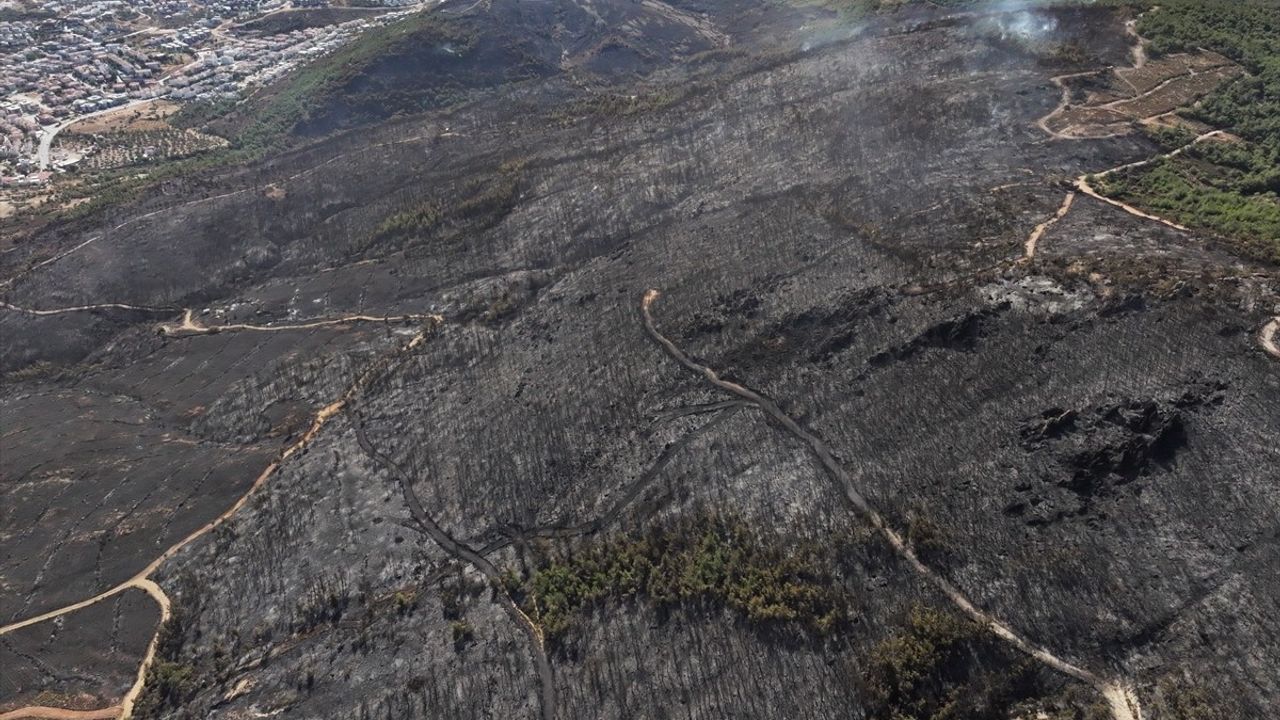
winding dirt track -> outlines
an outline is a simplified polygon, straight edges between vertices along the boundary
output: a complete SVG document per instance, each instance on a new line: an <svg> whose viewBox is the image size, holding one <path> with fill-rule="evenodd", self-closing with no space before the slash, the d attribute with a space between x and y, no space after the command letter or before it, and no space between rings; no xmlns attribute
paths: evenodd
<svg viewBox="0 0 1280 720"><path fill-rule="evenodd" d="M1093 198L1118 208L1134 216L1162 224L1176 230L1187 232L1189 228L1177 223L1141 210L1133 206L1100 194L1090 184L1088 175L1082 175L1074 182L1078 191ZM1101 177L1100 174L1094 177ZM1106 171L1109 173L1114 171Z"/></svg>
<svg viewBox="0 0 1280 720"><path fill-rule="evenodd" d="M897 553L920 575L936 587L962 612L1017 649L1055 670L1084 682L1093 687L1106 699L1114 720L1142 720L1139 701L1131 686L1119 680L1109 680L1060 658L1048 650L1024 638L1009 626L973 604L959 588L924 564L901 535L888 524L880 513L872 507L856 488L850 476L823 440L801 426L773 401L742 385L721 379L715 371L692 360L657 329L651 310L653 304L661 294L652 288L644 294L641 304L641 312L644 326L651 338L673 359L690 371L701 376L715 387L738 397L757 407L776 421L788 432L806 444L828 473L837 483L847 499L885 538Z"/></svg>
<svg viewBox="0 0 1280 720"><path fill-rule="evenodd" d="M43 706L33 706L21 708L0 714L0 720L25 720L29 719L68 720L105 720L118 718L122 708L118 705L100 709L88 710L75 710Z"/></svg>
<svg viewBox="0 0 1280 720"><path fill-rule="evenodd" d="M276 332L302 330L330 326L365 322L380 323L395 323L426 322L438 324L443 322L443 317L438 314L410 314L395 316L350 315L338 318L308 321L299 323L271 325L235 324L215 326L205 326L195 321L192 309L186 309L182 321L176 324L165 323L159 326L162 333L168 335L192 335L239 331L266 332Z"/></svg>
<svg viewBox="0 0 1280 720"><path fill-rule="evenodd" d="M1048 228L1060 221L1069 211L1076 197L1076 191L1071 191L1066 194L1063 202L1055 215L1035 227L1025 242L1024 256L1019 262L1029 262L1035 257L1039 241Z"/></svg>
<svg viewBox="0 0 1280 720"><path fill-rule="evenodd" d="M1180 231L1190 232L1189 228L1167 219L1143 211L1131 205L1121 202L1098 193L1092 186L1090 178L1101 179L1118 172L1148 166L1161 160L1179 156L1198 143L1217 138L1230 139L1230 135L1220 130L1214 130L1198 136L1185 145L1165 154L1126 164L1097 173L1081 175L1075 182L1075 186L1078 191L1122 210L1137 217L1156 222Z"/></svg>
<svg viewBox="0 0 1280 720"><path fill-rule="evenodd" d="M1069 192L1056 215L1035 227L1025 243L1024 262L1034 258L1039 240L1052 224L1060 221L1069 211L1077 193L1082 193L1131 215L1183 232L1193 232L1187 226L1153 214L1102 194L1095 189L1092 182L1120 172L1147 167L1160 161L1181 155L1200 143L1209 140L1232 142L1239 141L1238 137L1220 129L1197 136L1185 145L1164 154L1126 164L1097 173L1086 173L1075 179L1075 192ZM1075 140L1081 139L1060 135L1047 126L1048 119L1061 112L1070 98L1070 93L1061 79L1085 76L1094 72L1073 74L1052 78L1054 84L1062 88L1062 102L1054 111L1037 121L1037 126L1053 137ZM1280 316L1275 317L1258 331L1258 342L1268 354L1280 361L1280 346L1276 342L1276 333L1280 331ZM1146 41L1134 31L1134 25L1131 21L1126 27L1138 42L1134 47L1134 68L1140 68L1147 60Z"/></svg>
<svg viewBox="0 0 1280 720"><path fill-rule="evenodd" d="M1139 91L1127 75L1146 66L1148 58L1146 46L1148 41L1139 34L1136 29L1138 18L1125 22L1125 31L1134 41L1131 51L1132 66L1127 68L1104 68L1061 75L1050 78L1051 82L1061 90L1061 99L1056 107L1036 122L1037 126L1052 138L1062 140L1103 139L1128 135L1133 131L1132 123L1151 124L1171 113L1167 110L1152 115L1140 116L1117 109L1126 119L1096 124L1070 124L1057 132L1049 126L1050 121L1071 109L1071 89L1065 81L1077 78L1099 75L1109 71L1133 91L1132 95L1096 105L1085 105L1086 108L1109 110L1135 104L1161 91L1170 84L1196 75L1197 71L1188 67L1186 71L1166 78L1145 91ZM1224 58L1228 66L1217 66L1203 69L1208 73L1232 65ZM1159 10L1158 5L1150 10Z"/></svg>
<svg viewBox="0 0 1280 720"><path fill-rule="evenodd" d="M1131 52L1133 69L1139 69L1145 66L1148 56L1146 47L1147 41L1137 31L1137 26L1138 20L1147 12L1143 12L1138 17L1126 21L1125 26L1126 34L1133 38L1135 42ZM1155 6L1151 10L1158 10L1159 6Z"/></svg>
<svg viewBox="0 0 1280 720"><path fill-rule="evenodd" d="M1052 119L1066 110L1070 104L1071 92L1065 81L1079 77L1098 75L1106 71L1104 68L1095 70L1060 75L1050 78L1050 81L1061 90L1061 98L1059 104L1049 113L1037 120L1037 125L1041 130L1055 139L1072 140L1083 139L1079 136L1052 130L1048 124Z"/></svg>
<svg viewBox="0 0 1280 720"><path fill-rule="evenodd" d="M407 343L372 363L338 399L318 411L310 427L258 475L249 488L230 508L167 549L130 579L90 598L0 628L0 636L71 613L115 596L131 588L141 589L156 601L161 611L161 625L170 617L171 605L166 592L149 577L167 560L235 515L280 467L291 457L309 445L331 419L339 415L365 386L384 371L397 359L409 353L424 341L443 321L437 315L424 315L430 322ZM145 686L146 675L154 661L160 629L158 625L139 667L135 682L118 706L90 712L113 713L97 717L116 717L116 710L121 720L130 719L135 704ZM57 711L57 709L34 706L15 710L0 716L0 720L30 716L34 713ZM87 715L46 715L35 716L74 719Z"/></svg>
<svg viewBox="0 0 1280 720"><path fill-rule="evenodd" d="M1280 360L1280 345L1277 344L1276 337L1280 330L1280 316L1276 316L1263 326L1259 333L1258 337L1260 344L1264 351L1276 359Z"/></svg>
<svg viewBox="0 0 1280 720"><path fill-rule="evenodd" d="M81 312L89 312L114 309L119 310L137 311L151 313L170 313L176 311L175 307L141 306L122 303L103 303L48 309L35 309L18 306L4 301L0 301L0 307L10 310L36 316L50 316ZM0 720L4 717L0 716Z"/></svg>
<svg viewBox="0 0 1280 720"><path fill-rule="evenodd" d="M1087 683L1104 696L1115 720L1142 720L1139 701L1130 684L1107 679L1064 660L1028 640L974 604L957 587L925 565L906 542L855 488L851 478L821 439L804 429L769 399L741 385L721 379L714 370L694 362L657 329L650 309L660 292L651 289L643 296L641 311L647 334L674 360L718 388L742 399L731 403L759 408L808 446L857 511L861 512L910 566L943 593L958 609L1022 652L1057 671ZM171 616L171 603L165 591L149 577L167 560L238 512L284 461L308 445L331 419L342 412L352 398L394 358L413 350L444 318L435 314L420 314L384 317L360 315L288 325L250 325L205 326L196 322L189 308L180 323L161 324L161 332L171 335L211 334L226 331L278 332L363 322L428 322L432 323L399 350L374 363L339 399L319 411L307 432L263 470L243 496L233 506L162 553L134 577L96 596L1 628L2 635L71 613L136 587L155 599L161 611L161 624ZM445 551L475 567L494 584L501 604L528 636L541 683L542 717L546 720L554 719L556 703L553 678L541 630L501 588L499 571L484 555L449 535L426 512L403 473L390 459L378 452L358 428L357 441L374 460L394 471L415 523ZM1026 241L1024 261L1034 257L1040 237L1068 213L1078 191L1135 215L1182 231L1188 228L1096 193L1088 178L1097 178L1178 155L1196 143L1225 133L1210 131L1171 153L1078 178L1055 215L1036 227ZM155 657L158 628L139 667L135 682L119 705L95 710L75 710L37 706L26 707L0 714L0 719L45 718L60 720L129 719ZM1036 123L1050 137L1072 140L1123 135L1129 131L1086 136L1055 132L1047 123L1067 108L1071 93L1064 80L1102 73L1104 69L1060 76L1050 79L1064 92L1060 105ZM175 309L107 303L50 309L29 309L0 301L0 307L33 315L53 315L111 309L151 312L171 312ZM594 533L639 492L631 490L600 519L577 526L533 531L529 535L561 537ZM256 186L189 201L137 216L112 228L109 232L179 208L261 190ZM105 237L101 233L0 282L1 288L40 268L56 262ZM1279 360L1280 315L1264 325L1257 336L1264 351ZM446 131L381 143L359 151L459 135ZM335 156L278 182L286 182L302 177L355 152ZM1141 67L1146 57L1140 37L1134 51L1134 67ZM1152 93L1155 89L1115 103L1130 101Z"/></svg>

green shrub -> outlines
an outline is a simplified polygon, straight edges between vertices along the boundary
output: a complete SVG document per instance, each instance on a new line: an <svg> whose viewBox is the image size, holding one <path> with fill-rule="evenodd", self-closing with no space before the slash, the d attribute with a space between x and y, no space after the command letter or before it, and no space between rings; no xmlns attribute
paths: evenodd
<svg viewBox="0 0 1280 720"><path fill-rule="evenodd" d="M1099 181L1098 188L1102 193L1142 207L1184 225L1199 228L1218 235L1237 253L1262 262L1280 264L1280 203L1274 193L1247 195L1233 187L1229 168L1190 155L1185 157L1164 159L1142 169L1109 175Z"/></svg>
<svg viewBox="0 0 1280 720"><path fill-rule="evenodd" d="M440 235L455 234L463 230L475 231L491 227L507 215L519 201L522 174L526 164L524 160L505 161L493 175L472 182L464 189L461 200L449 203L434 197L422 200L406 209L390 215L377 225L364 248L389 239L412 237L420 239Z"/></svg>
<svg viewBox="0 0 1280 720"><path fill-rule="evenodd" d="M1206 48L1224 55L1242 65L1250 73L1213 93L1187 113L1218 127L1227 128L1247 139L1274 148L1280 146L1280 5L1270 0L1172 0L1159 3L1159 9L1145 12L1138 25L1138 32L1150 40L1150 51L1156 55Z"/></svg>
<svg viewBox="0 0 1280 720"><path fill-rule="evenodd" d="M469 623L464 620L455 620L450 623L450 630L455 651L460 652L475 638L474 628Z"/></svg>
<svg viewBox="0 0 1280 720"><path fill-rule="evenodd" d="M165 716L187 702L200 687L194 667L178 660L184 645L190 615L183 606L175 605L171 615L161 626L157 632L155 658L147 672L144 687L136 703L134 716L141 719Z"/></svg>
<svg viewBox="0 0 1280 720"><path fill-rule="evenodd" d="M575 613L610 598L640 598L662 609L693 605L726 607L756 626L796 625L814 636L823 637L843 627L851 615L851 600L813 548L799 547L788 551L762 542L739 521L715 516L704 516L641 536L628 537L591 546L580 552L550 560L533 574L525 601L529 614L537 620L550 640L564 635Z"/></svg>
<svg viewBox="0 0 1280 720"><path fill-rule="evenodd" d="M1222 54L1243 66L1248 72L1182 112L1188 116L1241 136L1244 142L1204 142L1187 149L1179 158L1167 159L1147 167L1107 176L1099 187L1103 193L1141 207L1173 221L1218 235L1234 252L1261 262L1280 263L1280 128L1280 4L1267 0L1170 0L1154 8L1148 2L1137 31L1149 40L1153 55L1209 49ZM1186 130L1152 130L1153 138L1168 151L1188 144L1191 138Z"/></svg>

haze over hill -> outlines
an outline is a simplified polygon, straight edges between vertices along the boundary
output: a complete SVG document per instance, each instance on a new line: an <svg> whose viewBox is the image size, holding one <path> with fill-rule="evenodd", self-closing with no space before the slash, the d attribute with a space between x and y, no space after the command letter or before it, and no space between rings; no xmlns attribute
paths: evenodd
<svg viewBox="0 0 1280 720"><path fill-rule="evenodd" d="M200 149L113 168L106 162L55 177L49 196L82 194L66 208L14 216L1 260L0 717L610 718L717 717L1193 720L1267 717L1280 701L1276 517L1280 517L1280 320L1276 6L1266 3L859 2L451 0L392 18L237 100L178 105L145 120L213 139ZM333 23L346 9L256 16L234 28L265 37Z"/></svg>

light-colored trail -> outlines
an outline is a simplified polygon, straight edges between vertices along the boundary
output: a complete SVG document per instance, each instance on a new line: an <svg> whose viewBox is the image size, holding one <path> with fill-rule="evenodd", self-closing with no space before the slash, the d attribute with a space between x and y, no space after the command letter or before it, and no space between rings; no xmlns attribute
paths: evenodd
<svg viewBox="0 0 1280 720"><path fill-rule="evenodd" d="M1034 257L1039 240L1048 227L1060 220L1069 209L1077 193L1081 193L1119 209L1131 215L1184 232L1191 232L1190 228L1174 221L1145 211L1132 205L1101 194L1091 183L1117 173L1149 166L1163 160L1180 156L1199 143L1211 140L1234 142L1240 139L1224 130L1213 130L1199 135L1186 144L1170 152L1122 165L1097 173L1080 175L1074 182L1075 192L1069 193L1058 213L1051 219L1036 227L1026 241L1024 262ZM1264 325L1258 333L1259 344L1267 354L1280 360L1280 347L1275 338L1280 329L1280 317L1276 317ZM1135 53L1135 68L1145 62L1145 50L1140 37ZM1047 127L1046 121L1060 110L1056 110L1036 123L1045 132L1055 137L1064 137Z"/></svg>
<svg viewBox="0 0 1280 720"><path fill-rule="evenodd" d="M1158 113L1141 117L1127 114L1122 110L1116 111L1125 114L1125 119L1093 127L1106 127L1123 126L1119 129L1102 132L1087 132L1088 125L1077 124L1069 125L1062 130L1054 130L1048 125L1054 118L1063 113L1069 108L1071 91L1065 81L1069 79L1100 74L1101 70L1094 70L1063 75L1051 78L1052 82L1060 88L1062 96L1058 105L1048 114L1036 121L1041 130L1055 139L1064 140L1095 140L1119 137L1132 134L1133 130L1132 123L1150 125L1171 114L1167 109ZM1150 90L1136 95L1093 106L1094 109L1112 110L1126 104L1133 104L1179 80L1185 79L1188 75L1184 74L1167 79Z"/></svg>
<svg viewBox="0 0 1280 720"><path fill-rule="evenodd" d="M210 334L239 331L266 332L278 332L302 330L330 326L360 323L365 322L395 324L418 322L443 323L443 316L436 314L410 314L394 316L349 315L337 318L316 320L290 324L269 325L235 324L212 326L206 326L196 321L192 310L187 308L180 323L166 323L159 326L162 333L168 335L181 335Z"/></svg>
<svg viewBox="0 0 1280 720"><path fill-rule="evenodd" d="M149 642L133 683L120 704L100 709L83 711L43 706L29 706L0 714L0 720L18 720L22 718L48 718L54 720L85 720L127 718L131 717L133 707L145 684L145 676L154 658L159 637L159 629L171 617L171 601L159 585L152 580L139 574L106 592L75 604L22 622L0 628L0 635L84 608L132 588L142 590L155 600L160 610L156 631Z"/></svg>
<svg viewBox="0 0 1280 720"><path fill-rule="evenodd" d="M89 312L112 309L146 312L151 313L173 313L177 308L172 307L148 306L141 306L122 303L102 303L47 309L40 309L21 307L5 301L0 301L0 308L36 316L50 316L81 312ZM4 719L1 715L0 720Z"/></svg>
<svg viewBox="0 0 1280 720"><path fill-rule="evenodd" d="M1071 91L1065 81L1073 78L1098 75L1106 71L1106 68L1060 75L1050 78L1051 82L1058 87L1061 93L1061 98L1058 105L1046 115L1037 120L1037 126L1044 132L1054 138L1072 140L1080 138L1066 133L1053 130L1048 124L1051 120L1066 110L1070 103Z"/></svg>
<svg viewBox="0 0 1280 720"><path fill-rule="evenodd" d="M156 601L161 611L161 624L170 617L171 605L167 594L150 577L164 563L192 543L210 532L236 514L281 466L287 460L307 447L328 423L342 412L356 395L396 358L408 353L421 344L442 321L438 315L424 315L430 322L406 344L371 364L347 389L338 399L318 411L307 431L288 447L258 475L245 493L229 508L212 520L172 545L131 578L92 597L0 628L0 636L43 622L69 614L115 596L131 588L141 589ZM154 661L160 629L158 625L138 670L135 682L123 699L119 708L119 719L126 720L131 717L136 702L145 686L146 675ZM4 715L0 720L23 717L19 715ZM27 707L12 712L28 712Z"/></svg>
<svg viewBox="0 0 1280 720"><path fill-rule="evenodd" d="M1097 173L1081 175L1075 182L1076 189L1080 192L1138 217L1161 224L1180 231L1189 232L1189 228L1173 221L1147 212L1128 204L1103 195L1092 186L1091 180L1098 180L1119 172L1148 166L1162 160L1177 157L1197 144L1207 140L1231 137L1222 130L1214 130L1200 135L1184 145L1168 153L1151 157L1147 159L1126 164Z"/></svg>
<svg viewBox="0 0 1280 720"><path fill-rule="evenodd" d="M1028 262L1035 258L1039 241L1048 228L1060 221L1069 211L1076 196L1076 191L1069 191L1060 207L1052 217L1036 226L1029 235L1024 247L1024 256L1021 261Z"/></svg>
<svg viewBox="0 0 1280 720"><path fill-rule="evenodd" d="M1125 22L1125 29L1127 34L1135 40L1134 45L1131 51L1132 63L1133 69L1139 69L1145 66L1148 56L1146 47L1147 41L1137 31L1137 23L1145 12L1136 17ZM1151 10L1159 10L1158 5Z"/></svg>
<svg viewBox="0 0 1280 720"><path fill-rule="evenodd" d="M26 720L30 719L51 720L114 720L120 717L122 707L117 705L105 708L89 710L75 710L43 706L31 706L20 708L0 714L0 720Z"/></svg>
<svg viewBox="0 0 1280 720"><path fill-rule="evenodd" d="M1138 91L1126 73L1143 68L1148 62L1147 41L1136 30L1138 18L1125 22L1126 33L1135 40L1130 52L1132 65L1128 68L1099 68L1094 70L1070 73L1049 78L1051 82L1061 90L1061 98L1056 107L1037 121L1037 126L1052 138L1062 140L1103 139L1123 136L1132 133L1132 123L1150 124L1169 114L1168 110L1156 114L1141 117L1119 110L1127 119L1099 124L1092 127L1120 127L1115 130L1089 131L1090 124L1071 124L1060 130L1054 130L1048 125L1052 120L1067 111L1071 105L1071 90L1066 81L1076 78L1094 76L1110 71L1133 91L1132 95L1096 105L1086 107L1093 109L1113 109L1136 104L1173 83L1196 75L1197 71L1193 69L1168 77L1145 91ZM1213 67L1204 70L1211 71L1219 68ZM1150 10L1159 10L1158 5Z"/></svg>
<svg viewBox="0 0 1280 720"><path fill-rule="evenodd" d="M1276 336L1280 331L1280 316L1276 316L1263 326L1258 335L1259 342L1264 351L1276 359L1280 360L1280 344L1277 344Z"/></svg>
<svg viewBox="0 0 1280 720"><path fill-rule="evenodd" d="M894 549L915 571L938 589L963 613L1017 649L1053 669L1091 685L1105 698L1115 720L1142 720L1139 701L1132 687L1123 681L1107 679L1067 661L1022 636L1009 626L972 603L959 588L924 564L905 540L862 495L856 488L851 477L822 439L802 427L773 401L740 384L724 380L711 368L696 363L658 330L652 314L652 306L661 294L652 288L643 295L641 310L644 326L651 338L672 358L687 369L707 380L711 385L745 400L770 416L792 435L806 444L832 478L837 481L848 500L878 530Z"/></svg>
<svg viewBox="0 0 1280 720"><path fill-rule="evenodd" d="M1091 197L1113 206L1137 217L1162 224L1173 229L1184 231L1190 231L1187 227L1177 223L1143 211L1133 206L1103 195L1096 191L1090 183L1087 175L1079 178L1074 182L1078 191Z"/></svg>

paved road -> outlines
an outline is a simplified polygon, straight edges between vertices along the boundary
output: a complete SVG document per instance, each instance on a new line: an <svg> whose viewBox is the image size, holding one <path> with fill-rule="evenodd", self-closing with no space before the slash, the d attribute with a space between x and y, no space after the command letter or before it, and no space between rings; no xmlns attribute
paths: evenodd
<svg viewBox="0 0 1280 720"><path fill-rule="evenodd" d="M41 136L37 151L37 162L40 170L47 170L50 164L51 145L57 134L67 127L74 124L90 118L134 107L151 102L156 98L134 100L124 104L74 117L44 129Z"/></svg>

